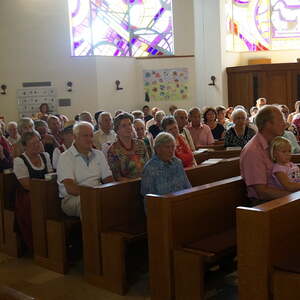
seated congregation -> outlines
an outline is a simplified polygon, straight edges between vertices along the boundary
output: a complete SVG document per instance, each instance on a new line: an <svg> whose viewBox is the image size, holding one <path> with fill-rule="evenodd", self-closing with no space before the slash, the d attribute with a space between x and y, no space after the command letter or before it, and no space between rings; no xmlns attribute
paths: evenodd
<svg viewBox="0 0 300 300"><path fill-rule="evenodd" d="M291 113L285 105L268 105L266 99L260 98L249 111L241 105L225 108L225 106L184 109L171 106L168 114L156 107L151 109L146 105L140 110L129 112L119 110L112 116L111 112L99 111L93 115L86 110L70 119L62 114L52 115L46 104L41 105L39 113L32 117L0 124L0 157L1 185L5 186L5 176L15 175L15 198L11 206L14 213L14 220L10 222L10 233L1 227L0 251L5 251L5 234L15 234L23 253L27 252L35 257L41 236L53 233L45 224L47 233L35 229L41 211L50 220L51 204L38 208L39 197L50 199L50 194L58 199L63 219L74 218L78 224L82 224L85 277L89 282L121 294L125 293L128 287L127 268L127 250L140 243L148 248L151 294L153 300L205 299L206 276L217 265L223 270L233 272L236 268L237 243L245 239L240 232L236 236L236 207L238 212L240 228L248 227L239 219L249 207L266 207L267 211L275 208L267 206L275 199L282 198L281 205L289 197L294 200L298 197L289 195L300 190L300 172L297 155L300 151L300 101L295 102L295 112ZM6 192L2 186L1 221L5 228ZM54 267L61 256L57 255L55 263L49 263L49 269L65 272L65 268ZM243 266L249 264L238 252L238 265L241 257ZM271 299L273 291L267 291L267 297L258 299ZM218 160L216 165L210 165L211 158ZM118 256L117 262L110 258L113 254ZM241 276L248 276L246 271L242 268ZM242 290L243 299L247 299L247 293ZM240 277L241 286L248 287ZM69 226L65 225L62 232L68 231ZM47 247L50 254L50 238ZM233 293L237 294L237 286Z"/></svg>

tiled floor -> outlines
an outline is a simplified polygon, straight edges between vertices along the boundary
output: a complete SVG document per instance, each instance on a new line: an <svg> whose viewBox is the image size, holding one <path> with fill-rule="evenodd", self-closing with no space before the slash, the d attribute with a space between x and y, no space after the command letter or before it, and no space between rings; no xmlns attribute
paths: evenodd
<svg viewBox="0 0 300 300"><path fill-rule="evenodd" d="M119 300L150 300L150 296L148 275L143 275L140 279L130 290L126 296L121 296L114 294L93 286L85 282L83 278L83 274L82 265L80 264L72 268L69 274L65 276L45 269L38 266L33 263L32 259L28 258L23 258L15 259L0 253L0 285L7 285L40 300ZM210 274L208 282L209 290L206 296L206 300L237 300L237 278L235 273L227 275L219 271Z"/></svg>

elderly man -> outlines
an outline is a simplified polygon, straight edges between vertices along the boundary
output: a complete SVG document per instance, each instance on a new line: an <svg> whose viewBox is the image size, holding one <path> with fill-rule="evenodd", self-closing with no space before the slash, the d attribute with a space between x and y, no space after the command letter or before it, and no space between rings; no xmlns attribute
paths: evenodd
<svg viewBox="0 0 300 300"><path fill-rule="evenodd" d="M196 149L198 149L201 147L205 146L205 147L214 143L214 138L212 134L211 130L208 125L202 123L201 120L201 113L199 108L195 107L195 108L190 109L189 114L190 124L188 127L189 130L191 135Z"/></svg>
<svg viewBox="0 0 300 300"><path fill-rule="evenodd" d="M250 198L252 206L263 202L287 195L289 193L275 187L272 183L272 172L273 164L270 157L270 144L274 138L283 134L285 127L285 122L281 112L277 107L270 105L266 105L262 108L261 108L256 116L256 124L258 128L258 132L248 143L244 148L241 154L240 164L241 174L247 186L248 192L248 197Z"/></svg>
<svg viewBox="0 0 300 300"><path fill-rule="evenodd" d="M141 193L144 197L147 194L155 194L162 195L170 193L189 188L192 187L186 175L181 161L175 157L175 139L171 134L163 132L154 139L154 146L155 154L149 162L145 165L141 181ZM146 212L146 204L144 201L145 210Z"/></svg>
<svg viewBox="0 0 300 300"><path fill-rule="evenodd" d="M189 145L192 151L195 151L195 148L193 140L189 130L188 130L186 126L188 125L188 115L186 110L182 109L177 109L174 114L174 118L176 119L180 135L181 135L185 138Z"/></svg>
<svg viewBox="0 0 300 300"><path fill-rule="evenodd" d="M104 156L104 155L101 151L93 149L93 125L85 121L75 124L73 128L74 140L74 144L60 156L57 168L57 172L60 196L63 198L62 203L62 209L68 216L81 216L80 205L80 192L79 185L96 186L102 183L113 182L112 173Z"/></svg>
<svg viewBox="0 0 300 300"><path fill-rule="evenodd" d="M93 140L94 144L94 145L97 149L102 150L104 144L108 143L108 142L112 144L116 141L116 134L112 129L113 124L112 123L112 118L110 113L106 112L102 112L99 116L98 118L98 122L99 130L95 132Z"/></svg>

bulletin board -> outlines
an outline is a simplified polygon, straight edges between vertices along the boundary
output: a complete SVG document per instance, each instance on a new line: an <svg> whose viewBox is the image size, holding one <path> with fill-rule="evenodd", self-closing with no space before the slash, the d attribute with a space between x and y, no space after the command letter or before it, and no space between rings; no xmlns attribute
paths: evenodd
<svg viewBox="0 0 300 300"><path fill-rule="evenodd" d="M189 74L187 68L177 68L175 69L147 70L143 70L144 83L144 87L145 93L149 98L150 101L174 101L187 100L189 96Z"/></svg>
<svg viewBox="0 0 300 300"><path fill-rule="evenodd" d="M57 113L57 104L56 91L55 87L35 87L33 88L23 88L17 90L17 100L19 115L20 118L25 117L33 117L38 111L39 113L39 108L42 103L47 103L50 111L53 115Z"/></svg>

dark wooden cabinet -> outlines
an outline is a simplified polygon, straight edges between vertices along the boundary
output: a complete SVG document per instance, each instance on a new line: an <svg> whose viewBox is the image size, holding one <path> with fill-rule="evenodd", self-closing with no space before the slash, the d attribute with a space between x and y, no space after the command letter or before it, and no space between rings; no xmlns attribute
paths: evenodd
<svg viewBox="0 0 300 300"><path fill-rule="evenodd" d="M286 104L293 111L295 101L300 100L300 63L285 63L283 64L276 64L254 65L227 68L228 82L228 98L229 106L234 106L239 104L249 108L255 105L256 99L260 97L265 97L269 104Z"/></svg>

